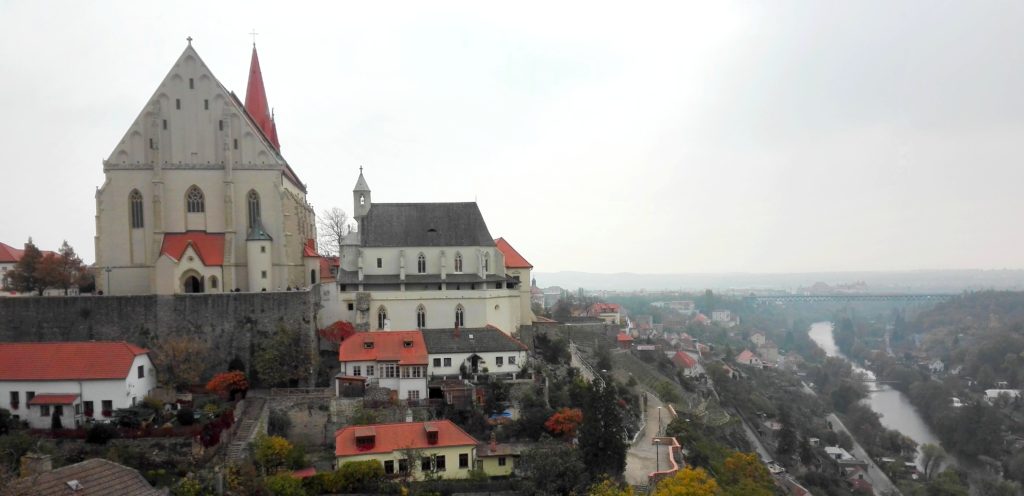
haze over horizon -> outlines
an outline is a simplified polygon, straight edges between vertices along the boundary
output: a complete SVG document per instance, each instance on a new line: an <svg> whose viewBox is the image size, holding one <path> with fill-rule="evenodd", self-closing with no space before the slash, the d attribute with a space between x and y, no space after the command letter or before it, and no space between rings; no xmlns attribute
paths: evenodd
<svg viewBox="0 0 1024 496"><path fill-rule="evenodd" d="M0 241L19 247L30 235L42 249L56 249L66 238L87 262L93 261L94 191L103 181L102 164L184 48L186 35L219 81L243 99L254 27L268 97L276 115L283 154L309 188L309 199L318 212L336 206L351 212L351 190L362 164L376 202L478 201L493 237L506 237L542 274L564 271L653 274L776 274L954 269L1021 269L1024 167L1024 92L1024 3L841 2L783 2L766 6L737 3L631 3L627 9L586 3L520 3L509 9L469 2L378 4L307 4L305 9L281 9L271 2L183 2L170 8L115 1L106 4L13 2L0 4L0 70L8 76L0 102L6 113L0 129L8 156L0 205L9 214L0 229Z"/></svg>

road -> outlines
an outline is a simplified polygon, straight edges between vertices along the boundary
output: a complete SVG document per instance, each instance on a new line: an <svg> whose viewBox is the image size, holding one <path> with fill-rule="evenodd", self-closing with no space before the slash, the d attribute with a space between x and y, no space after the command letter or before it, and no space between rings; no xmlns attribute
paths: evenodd
<svg viewBox="0 0 1024 496"><path fill-rule="evenodd" d="M826 416L826 418L836 432L846 432L853 441L853 448L850 453L855 457L868 463L868 475L875 490L876 494L893 494L900 495L901 493L882 470L877 467L870 457L853 436L846 428L835 414L831 413Z"/></svg>
<svg viewBox="0 0 1024 496"><path fill-rule="evenodd" d="M648 398L646 414L646 423L647 427L640 439L636 441L627 453L625 475L626 482L633 485L648 484L648 474L657 470L659 460L661 469L666 469L668 452L666 448L652 444L653 437L658 436L659 424L659 416L658 411L662 404L654 394L648 394ZM662 427L667 426L670 420L670 416L667 409L662 409L661 416Z"/></svg>
<svg viewBox="0 0 1024 496"><path fill-rule="evenodd" d="M734 414L740 417L744 432L750 443L753 446L763 462L767 462L773 459L773 458L763 445L760 439L748 424L745 418L739 415L739 411L734 411Z"/></svg>

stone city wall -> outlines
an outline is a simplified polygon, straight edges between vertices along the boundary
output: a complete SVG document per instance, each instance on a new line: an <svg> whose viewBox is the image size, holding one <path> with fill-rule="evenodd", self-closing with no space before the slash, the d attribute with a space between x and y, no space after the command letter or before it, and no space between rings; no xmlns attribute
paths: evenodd
<svg viewBox="0 0 1024 496"><path fill-rule="evenodd" d="M250 368L255 344L283 325L302 330L305 344L313 351L317 347L316 316L320 304L318 287L311 291L177 295L40 297L14 297L0 298L0 342L23 341L27 342L95 340L123 340L145 347L152 346L159 338L186 335L198 336L209 343L215 359L210 364L210 370L224 370L233 357L238 356Z"/></svg>

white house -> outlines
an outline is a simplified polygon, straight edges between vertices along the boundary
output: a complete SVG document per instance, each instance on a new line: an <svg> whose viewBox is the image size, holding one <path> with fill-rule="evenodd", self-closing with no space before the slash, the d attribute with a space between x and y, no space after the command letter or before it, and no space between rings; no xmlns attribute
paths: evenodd
<svg viewBox="0 0 1024 496"><path fill-rule="evenodd" d="M936 359L929 363L928 367L930 372L934 374L942 373L944 371L945 367L944 363L940 359Z"/></svg>
<svg viewBox="0 0 1024 496"><path fill-rule="evenodd" d="M519 374L527 356L527 347L522 343L494 327L483 328L439 329L423 329L422 334L429 357L428 374L432 377L458 377L464 371L468 374L509 374L514 378Z"/></svg>
<svg viewBox="0 0 1024 496"><path fill-rule="evenodd" d="M53 415L60 415L63 427L73 427L94 419L109 418L114 410L139 404L157 384L156 372L147 350L125 342L53 342L49 343L0 343L0 407L9 410L18 419L27 421L31 428L50 428Z"/></svg>
<svg viewBox="0 0 1024 496"><path fill-rule="evenodd" d="M711 318L712 322L727 327L733 327L739 323L739 319L728 310L713 310Z"/></svg>
<svg viewBox="0 0 1024 496"><path fill-rule="evenodd" d="M391 332L360 332L344 340L339 347L339 359L341 370L336 383L336 394L340 394L340 384L358 378L367 384L390 389L392 400L410 400L415 401L427 398L427 351L421 331L393 331Z"/></svg>

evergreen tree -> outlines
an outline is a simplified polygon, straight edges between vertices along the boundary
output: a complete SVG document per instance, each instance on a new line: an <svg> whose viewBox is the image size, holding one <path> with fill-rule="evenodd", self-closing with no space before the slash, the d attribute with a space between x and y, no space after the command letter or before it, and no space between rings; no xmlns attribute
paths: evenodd
<svg viewBox="0 0 1024 496"><path fill-rule="evenodd" d="M624 472L627 447L624 436L623 415L614 388L605 386L595 381L588 388L584 397L583 409L583 421L579 428L579 447L583 463L594 478L602 474L617 478Z"/></svg>

